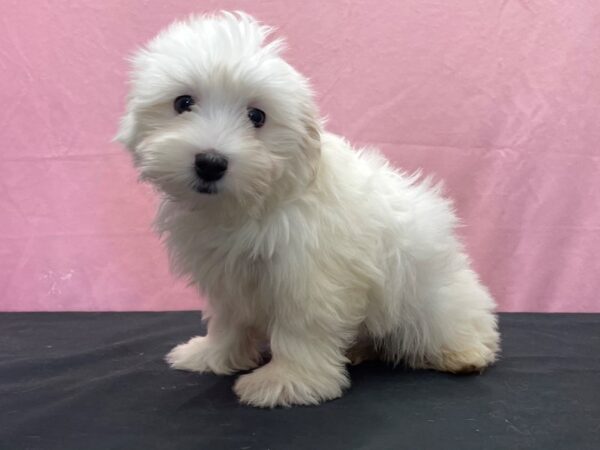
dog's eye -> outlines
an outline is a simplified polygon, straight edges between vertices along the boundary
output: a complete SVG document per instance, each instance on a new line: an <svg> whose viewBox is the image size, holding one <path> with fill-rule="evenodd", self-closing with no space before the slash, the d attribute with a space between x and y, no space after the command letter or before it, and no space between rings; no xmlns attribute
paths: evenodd
<svg viewBox="0 0 600 450"><path fill-rule="evenodd" d="M265 122L266 118L266 117L265 113L261 110L256 108L249 108L248 111L248 117L253 124L255 128L259 128L263 126Z"/></svg>
<svg viewBox="0 0 600 450"><path fill-rule="evenodd" d="M174 101L173 106L175 111L180 114L186 111L191 111L191 107L195 104L194 98L188 95L178 96Z"/></svg>

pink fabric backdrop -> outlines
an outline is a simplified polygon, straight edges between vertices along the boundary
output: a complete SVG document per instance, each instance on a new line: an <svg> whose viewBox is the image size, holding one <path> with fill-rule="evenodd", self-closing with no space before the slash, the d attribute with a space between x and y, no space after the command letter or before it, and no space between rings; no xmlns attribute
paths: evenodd
<svg viewBox="0 0 600 450"><path fill-rule="evenodd" d="M199 308L202 304L194 292L170 276L163 250L149 228L156 200L148 187L138 184L127 154L110 142L124 104L126 55L173 19L190 13L240 8L279 28L290 44L288 59L313 80L322 112L330 117L329 128L359 144L377 144L397 165L409 170L420 167L443 178L466 225L461 231L476 266L504 311L599 311L600 245L600 1L395 0L326 2L322 0L268 1L128 0L33 1L3 0L0 39L0 310L150 310Z"/></svg>

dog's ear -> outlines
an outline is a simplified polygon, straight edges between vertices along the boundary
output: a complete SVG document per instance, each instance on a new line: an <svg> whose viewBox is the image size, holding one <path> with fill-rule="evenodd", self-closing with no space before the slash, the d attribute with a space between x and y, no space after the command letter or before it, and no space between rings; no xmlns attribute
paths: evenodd
<svg viewBox="0 0 600 450"><path fill-rule="evenodd" d="M316 109L313 105L309 105L305 109L302 120L304 129L303 139L301 145L304 152L309 159L318 159L321 148L321 140L322 124L320 123Z"/></svg>
<svg viewBox="0 0 600 450"><path fill-rule="evenodd" d="M320 163L322 125L316 112L316 108L312 107L306 109L306 111L302 120L304 129L304 133L302 135L302 140L300 144L302 151L305 156L310 172L309 179L310 177L311 182L315 180Z"/></svg>
<svg viewBox="0 0 600 450"><path fill-rule="evenodd" d="M119 142L132 152L134 152L138 142L138 137L137 122L135 118L135 113L131 111L129 104L127 110L120 121L119 128L117 134L113 139L113 141Z"/></svg>

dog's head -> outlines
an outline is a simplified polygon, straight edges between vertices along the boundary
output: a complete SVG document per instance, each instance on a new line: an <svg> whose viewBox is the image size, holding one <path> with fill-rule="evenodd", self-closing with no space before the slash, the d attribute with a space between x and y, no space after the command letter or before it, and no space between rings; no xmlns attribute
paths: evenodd
<svg viewBox="0 0 600 450"><path fill-rule="evenodd" d="M266 42L271 30L243 13L223 13L217 16L201 16L171 25L135 55L128 105L117 137L133 154L142 179L149 181L171 198L196 205L211 204L227 204L235 207L256 206L303 188L314 178L320 155L320 125L308 81L280 57L282 40Z"/></svg>

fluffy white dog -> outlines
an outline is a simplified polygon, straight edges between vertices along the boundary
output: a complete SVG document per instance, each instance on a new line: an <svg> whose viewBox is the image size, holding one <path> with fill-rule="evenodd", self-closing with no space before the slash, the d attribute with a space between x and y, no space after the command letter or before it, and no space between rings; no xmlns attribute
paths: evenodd
<svg viewBox="0 0 600 450"><path fill-rule="evenodd" d="M390 362L451 372L480 371L494 361L500 345L493 300L479 281L453 231L457 223L451 203L440 196L440 189L417 175L408 176L392 168L375 150L355 150L343 139L324 131L307 80L281 58L282 40L267 41L271 30L243 13L224 13L214 16L201 16L171 25L136 54L133 63L132 88L117 139L131 150L142 179L150 182L164 195L155 225L165 238L175 273L189 278L208 297L208 334L175 347L166 358L174 369L221 374L256 369L238 378L233 389L243 403L262 407L314 404L339 397L350 384L345 365L375 356ZM271 361L259 368L264 343L270 344Z"/></svg>

